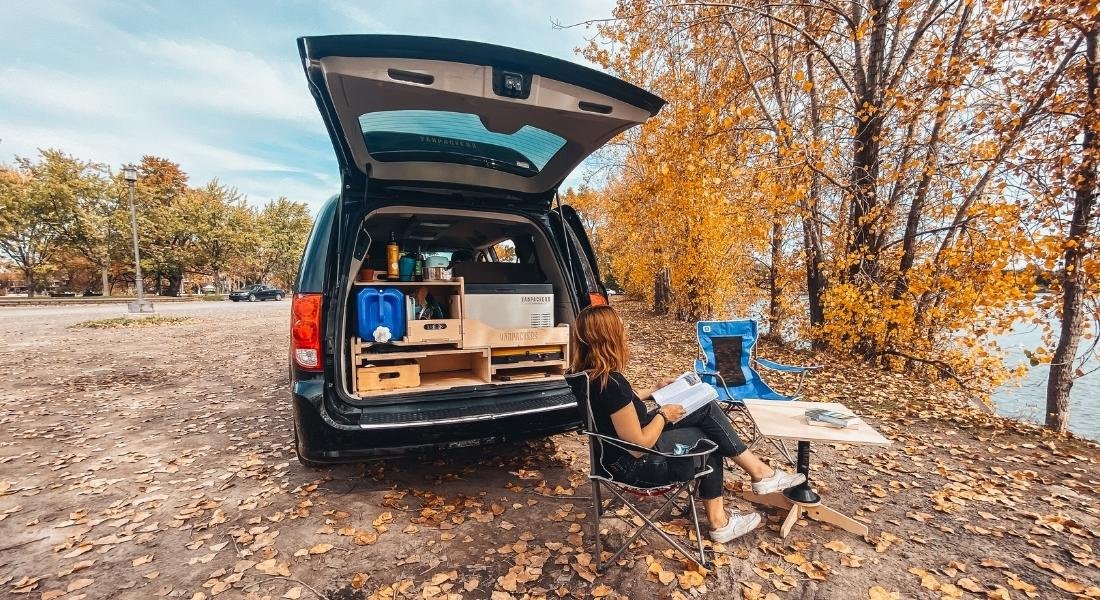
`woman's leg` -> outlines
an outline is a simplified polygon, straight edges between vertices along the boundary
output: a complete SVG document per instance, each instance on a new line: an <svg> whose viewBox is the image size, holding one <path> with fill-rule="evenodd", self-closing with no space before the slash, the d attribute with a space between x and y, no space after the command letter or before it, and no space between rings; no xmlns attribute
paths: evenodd
<svg viewBox="0 0 1100 600"><path fill-rule="evenodd" d="M711 529L718 529L724 527L728 522L728 515L725 509L722 495L724 476L723 458L715 452L707 456L707 465L712 468L712 472L704 476L699 484L698 495L703 505Z"/></svg>
<svg viewBox="0 0 1100 600"><path fill-rule="evenodd" d="M668 426L669 431L684 428L697 428L703 431L704 435L718 445L718 453L726 457L735 457L745 452L748 448L738 436L727 416L716 402L711 402L686 416L676 423Z"/></svg>
<svg viewBox="0 0 1100 600"><path fill-rule="evenodd" d="M707 466L711 467L711 472L701 478L698 487L698 496L704 508L711 529L719 529L729 523L722 496L724 480L723 458L716 452L707 456ZM706 436L701 429L693 427L679 427L681 428L664 430L655 445L656 450L672 453L678 443L691 447ZM641 476L651 479L661 477L662 481L685 480L693 475L695 467L692 461L682 460L671 464L662 460L665 470L659 474L650 471Z"/></svg>
<svg viewBox="0 0 1100 600"><path fill-rule="evenodd" d="M719 446L717 453L733 458L734 462L748 474L753 482L773 476L774 470L750 451L733 429L728 417L716 402L710 403L670 426L670 431L682 428L697 428L703 431L705 435Z"/></svg>
<svg viewBox="0 0 1100 600"><path fill-rule="evenodd" d="M775 470L762 461L754 454L750 451L746 451L733 457L733 461L750 476L752 481L757 482L772 476L775 472Z"/></svg>

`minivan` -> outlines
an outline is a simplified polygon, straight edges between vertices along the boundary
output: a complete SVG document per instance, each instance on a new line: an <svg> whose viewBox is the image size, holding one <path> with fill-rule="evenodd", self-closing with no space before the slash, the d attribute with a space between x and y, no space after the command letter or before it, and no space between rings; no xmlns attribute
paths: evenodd
<svg viewBox="0 0 1100 600"><path fill-rule="evenodd" d="M590 243L575 209L560 203L558 191L567 175L593 152L620 133L653 117L665 103L660 97L611 76L561 59L484 43L396 34L300 37L298 45L308 83L329 134L340 168L341 190L320 208L302 256L292 302L290 368L296 452L306 466L418 451L463 447L550 435L580 426L576 403L563 376L568 363L569 329L580 309L608 301ZM426 259L443 278L426 282L403 267ZM392 269L396 251L405 253L400 273ZM377 318L394 320L374 327Z"/></svg>

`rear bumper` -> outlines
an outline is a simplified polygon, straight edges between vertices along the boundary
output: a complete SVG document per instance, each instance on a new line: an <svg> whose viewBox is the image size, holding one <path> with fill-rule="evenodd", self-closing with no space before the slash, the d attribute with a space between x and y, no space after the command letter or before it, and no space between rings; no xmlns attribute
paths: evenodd
<svg viewBox="0 0 1100 600"><path fill-rule="evenodd" d="M517 393L503 393L459 400L431 401L368 408L349 413L336 413L328 409L329 401L321 391L324 387L319 380L294 381L292 388L292 400L299 452L308 460L319 463L338 463L378 457L506 442L541 437L575 429L581 426L575 400L567 387Z"/></svg>

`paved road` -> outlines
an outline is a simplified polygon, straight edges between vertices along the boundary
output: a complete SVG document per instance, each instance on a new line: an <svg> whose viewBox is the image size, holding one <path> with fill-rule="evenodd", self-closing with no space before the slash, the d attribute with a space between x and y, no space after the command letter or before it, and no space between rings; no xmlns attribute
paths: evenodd
<svg viewBox="0 0 1100 600"><path fill-rule="evenodd" d="M104 304L88 304L88 305L54 306L0 307L0 321L28 319L36 320L57 319L61 321L76 323L85 320L128 316L126 305ZM196 316L222 314L230 315L253 314L268 314L281 311L289 312L290 300L251 303L226 301L154 302L155 312L161 314Z"/></svg>

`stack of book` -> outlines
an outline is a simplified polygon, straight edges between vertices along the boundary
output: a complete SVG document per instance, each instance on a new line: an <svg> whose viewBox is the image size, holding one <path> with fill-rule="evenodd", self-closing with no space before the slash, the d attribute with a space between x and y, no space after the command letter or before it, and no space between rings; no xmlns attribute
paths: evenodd
<svg viewBox="0 0 1100 600"><path fill-rule="evenodd" d="M807 409L804 414L808 425L831 427L836 428L845 428L853 426L860 420L859 417L851 413L839 411L817 408L819 409Z"/></svg>

